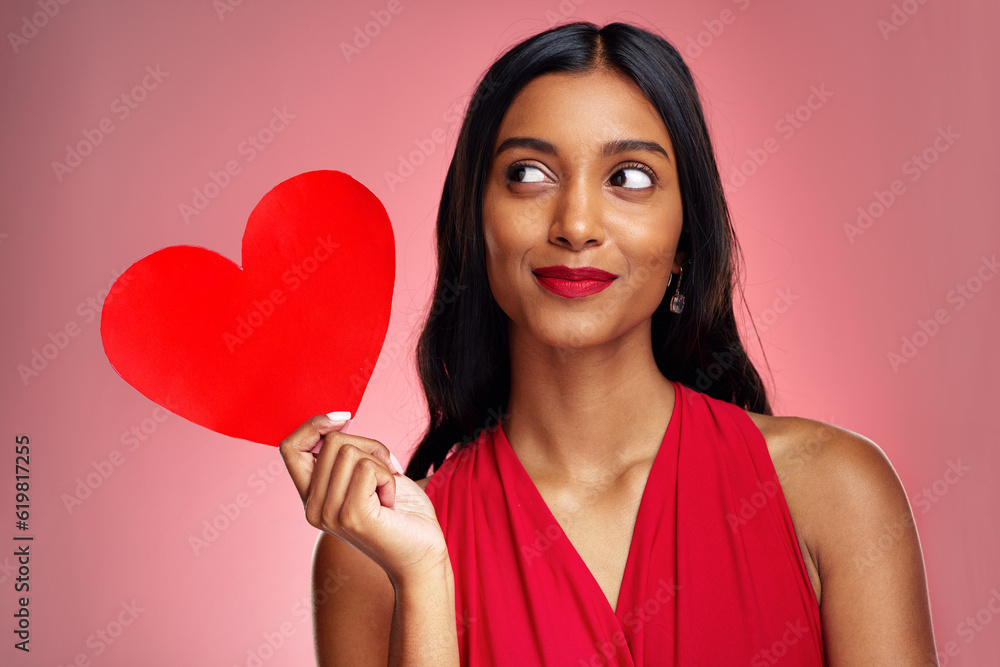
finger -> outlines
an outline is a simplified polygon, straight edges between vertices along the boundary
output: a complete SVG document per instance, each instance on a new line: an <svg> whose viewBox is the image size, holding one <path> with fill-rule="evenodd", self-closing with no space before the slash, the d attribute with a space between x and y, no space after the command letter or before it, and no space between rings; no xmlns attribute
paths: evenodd
<svg viewBox="0 0 1000 667"><path fill-rule="evenodd" d="M324 436L324 442L330 438L335 436L340 443L348 442L357 447L380 462L388 468L391 473L395 471L395 465L393 461L393 456L390 451L384 444L377 440L356 435L344 434L342 428L338 428L336 433L331 432ZM325 444L316 447L320 457L325 448Z"/></svg>
<svg viewBox="0 0 1000 667"><path fill-rule="evenodd" d="M328 415L317 415L308 420L280 443L279 450L299 495L305 500L306 494L313 471L315 458L309 451L329 433L341 427L347 420L335 421Z"/></svg>
<svg viewBox="0 0 1000 667"><path fill-rule="evenodd" d="M336 535L336 523L330 524L326 528L322 525L325 508L328 502L333 503L342 502L354 467L359 459L366 456L363 451L350 444L347 437L336 432L332 432L323 438L325 444L315 462L315 467L306 492L305 507L307 521L312 525L324 530L331 527Z"/></svg>
<svg viewBox="0 0 1000 667"><path fill-rule="evenodd" d="M391 462L396 474L405 475L404 469L402 465L390 450L389 454Z"/></svg>
<svg viewBox="0 0 1000 667"><path fill-rule="evenodd" d="M353 421L350 412L333 412L325 415L337 424L343 422L343 425L335 429L339 433L348 434ZM390 473L405 475L404 468L393 453L386 448L389 458ZM315 455L318 456L323 447L325 440L321 438L309 451Z"/></svg>
<svg viewBox="0 0 1000 667"><path fill-rule="evenodd" d="M381 507L385 506L391 509L394 505L395 491L395 478L388 470L369 459L360 460L354 468L349 487L335 519L348 534L356 538L364 538ZM388 499L388 505L382 502L383 497Z"/></svg>
<svg viewBox="0 0 1000 667"><path fill-rule="evenodd" d="M359 450L349 444L339 445L328 443L326 449L338 447L339 451L331 465L329 474L316 473L310 487L306 510L306 514L308 522L322 530L342 538L345 536L337 518L358 461L366 456Z"/></svg>
<svg viewBox="0 0 1000 667"><path fill-rule="evenodd" d="M358 436L345 435L338 431L327 434L324 438L325 444L316 460L314 470L306 494L306 518L312 525L319 527L327 507L331 505L339 506L346 494L355 468L362 459L370 459L374 465L385 469L391 474L386 464L388 449L378 441ZM328 526L336 530L335 523Z"/></svg>
<svg viewBox="0 0 1000 667"><path fill-rule="evenodd" d="M350 412L345 411L341 412L332 412L325 415L336 423L343 423L343 425L336 429L338 432L347 434L353 421ZM324 445L324 440L320 439L309 451L315 455L318 455Z"/></svg>

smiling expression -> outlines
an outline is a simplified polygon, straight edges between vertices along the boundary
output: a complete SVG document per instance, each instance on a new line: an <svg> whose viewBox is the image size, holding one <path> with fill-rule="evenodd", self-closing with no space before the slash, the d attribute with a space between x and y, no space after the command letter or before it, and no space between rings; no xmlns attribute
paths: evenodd
<svg viewBox="0 0 1000 667"><path fill-rule="evenodd" d="M675 253L682 226L682 201L672 143L660 115L633 82L618 74L602 69L583 74L555 73L536 77L519 92L505 114L497 135L483 203L483 228L490 285L496 301L510 319L515 334L523 330L551 346L577 348L608 342L648 321L664 296L670 271L680 271Z"/></svg>

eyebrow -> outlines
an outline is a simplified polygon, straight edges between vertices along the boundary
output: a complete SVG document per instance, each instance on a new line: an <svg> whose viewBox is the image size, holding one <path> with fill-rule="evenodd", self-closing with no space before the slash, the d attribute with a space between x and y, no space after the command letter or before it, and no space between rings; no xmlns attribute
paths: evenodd
<svg viewBox="0 0 1000 667"><path fill-rule="evenodd" d="M669 154L658 142L630 139L619 139L605 143L602 147L602 156L608 157L631 151L641 151L658 153L669 160ZM555 146L551 143L540 139L528 137L512 137L503 141L498 147L494 155L497 156L507 150L514 148L526 148L553 155L558 155Z"/></svg>

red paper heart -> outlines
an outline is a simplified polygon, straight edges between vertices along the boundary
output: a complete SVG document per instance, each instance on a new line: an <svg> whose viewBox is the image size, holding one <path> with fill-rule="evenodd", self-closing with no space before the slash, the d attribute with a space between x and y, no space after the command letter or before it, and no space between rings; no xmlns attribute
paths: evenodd
<svg viewBox="0 0 1000 667"><path fill-rule="evenodd" d="M309 416L340 409L356 413L384 340L389 320L395 265L393 234L385 209L373 193L346 174L334 171L313 171L288 179L268 192L251 213L242 241L243 269L217 253L193 246L174 246L155 252L134 264L118 278L104 304L100 330L106 354L120 376L153 401L198 424L227 435L275 446Z"/></svg>

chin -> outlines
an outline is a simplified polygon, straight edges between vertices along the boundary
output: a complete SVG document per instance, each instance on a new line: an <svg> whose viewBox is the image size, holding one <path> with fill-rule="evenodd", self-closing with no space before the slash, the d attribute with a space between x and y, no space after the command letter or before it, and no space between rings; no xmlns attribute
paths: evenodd
<svg viewBox="0 0 1000 667"><path fill-rule="evenodd" d="M615 337L614 333L607 328L607 322L597 323L594 318L570 318L569 322L553 323L547 327L529 329L534 338L545 345L562 350L577 351L601 345L612 341Z"/></svg>

